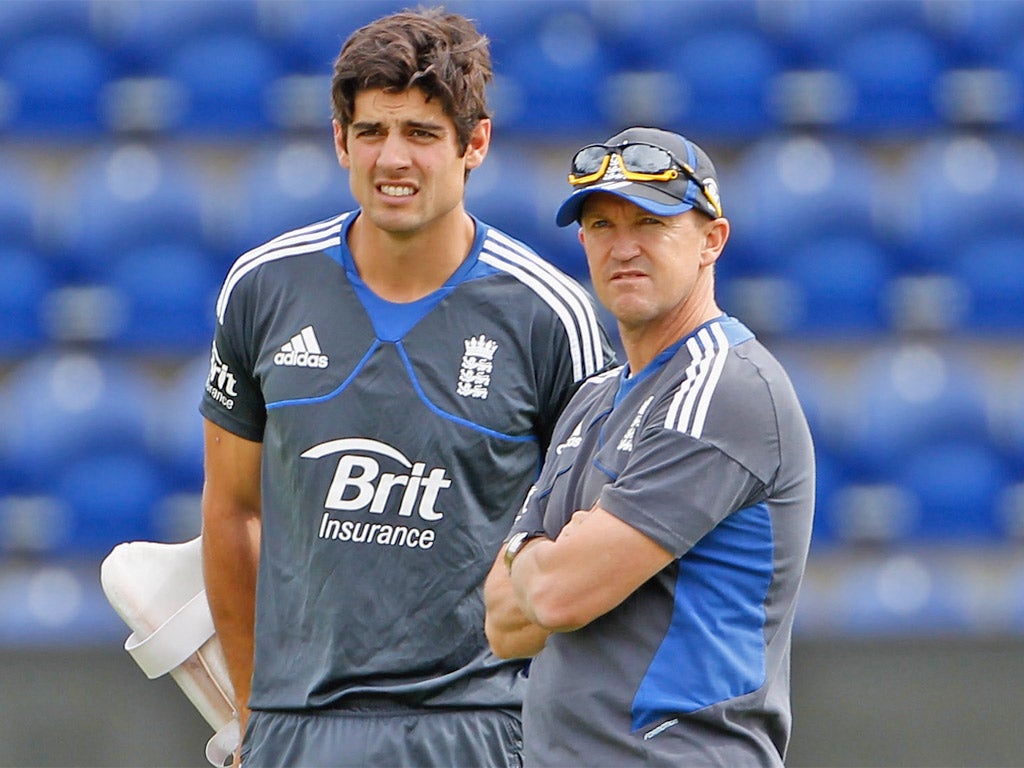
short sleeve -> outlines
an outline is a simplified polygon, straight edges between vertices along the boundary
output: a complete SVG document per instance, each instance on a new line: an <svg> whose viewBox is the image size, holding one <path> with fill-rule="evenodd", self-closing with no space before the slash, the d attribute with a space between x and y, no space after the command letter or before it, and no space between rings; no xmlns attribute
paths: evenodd
<svg viewBox="0 0 1024 768"><path fill-rule="evenodd" d="M245 355L243 305L237 295L228 306L222 323L218 321L211 350L210 367L200 407L202 415L225 429L245 439L261 443L266 421L266 408L264 398L254 373L250 355Z"/></svg>
<svg viewBox="0 0 1024 768"><path fill-rule="evenodd" d="M629 460L615 481L604 488L599 503L601 507L651 538L677 557L681 557L731 513L762 500L764 496L764 485L747 470L715 446L673 429L658 426L647 431L637 443Z"/></svg>

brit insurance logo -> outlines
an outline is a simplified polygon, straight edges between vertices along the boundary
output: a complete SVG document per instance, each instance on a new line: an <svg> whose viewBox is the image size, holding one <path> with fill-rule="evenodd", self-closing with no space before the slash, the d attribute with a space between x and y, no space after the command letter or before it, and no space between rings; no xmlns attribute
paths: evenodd
<svg viewBox="0 0 1024 768"><path fill-rule="evenodd" d="M236 387L237 381L235 376L229 369L227 365L222 359L214 342L211 352L210 368L205 387L207 392L211 398L229 410L233 409L238 392Z"/></svg>
<svg viewBox="0 0 1024 768"><path fill-rule="evenodd" d="M497 342L487 339L484 334L464 340L464 353L461 363L456 393L462 397L484 399L488 397L493 369L493 359L498 347Z"/></svg>
<svg viewBox="0 0 1024 768"><path fill-rule="evenodd" d="M325 511L319 521L317 537L327 540L426 549L433 547L436 533L432 526L444 518L444 513L437 508L439 495L453 484L444 467L427 468L425 462L411 460L395 447L383 442L366 438L343 438L323 442L301 453L302 458L317 460L337 456L335 470L324 501ZM334 514L340 512L370 515L355 519ZM422 528L417 522L429 524Z"/></svg>
<svg viewBox="0 0 1024 768"><path fill-rule="evenodd" d="M282 346L273 359L275 365L281 366L315 368L326 368L329 364L329 357L323 353L312 325L305 327Z"/></svg>

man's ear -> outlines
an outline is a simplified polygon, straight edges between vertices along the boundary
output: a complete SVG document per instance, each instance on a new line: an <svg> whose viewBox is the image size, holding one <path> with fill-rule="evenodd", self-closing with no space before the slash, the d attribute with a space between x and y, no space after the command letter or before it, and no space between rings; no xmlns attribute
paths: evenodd
<svg viewBox="0 0 1024 768"><path fill-rule="evenodd" d="M701 266L707 266L716 262L723 251L731 230L729 221L725 217L720 217L711 221L705 233L705 239L701 254Z"/></svg>
<svg viewBox="0 0 1024 768"><path fill-rule="evenodd" d="M337 120L332 120L335 152L340 166L346 170L350 168L349 156L347 150L346 134L345 130Z"/></svg>
<svg viewBox="0 0 1024 768"><path fill-rule="evenodd" d="M483 118L475 126L470 136L465 153L465 166L467 171L479 167L487 154L491 136L492 124L490 118Z"/></svg>

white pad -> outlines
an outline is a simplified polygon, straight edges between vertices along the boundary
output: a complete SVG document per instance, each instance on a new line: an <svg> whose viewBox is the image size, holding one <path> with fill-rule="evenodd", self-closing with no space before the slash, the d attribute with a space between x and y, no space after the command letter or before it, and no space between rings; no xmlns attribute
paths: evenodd
<svg viewBox="0 0 1024 768"><path fill-rule="evenodd" d="M132 631L124 646L151 680L168 672L215 732L207 745L206 756L212 765L222 766L234 751L240 739L233 691L220 642L215 633L203 582L201 554L201 537L182 543L129 542L116 546L101 564L101 583L107 599Z"/></svg>

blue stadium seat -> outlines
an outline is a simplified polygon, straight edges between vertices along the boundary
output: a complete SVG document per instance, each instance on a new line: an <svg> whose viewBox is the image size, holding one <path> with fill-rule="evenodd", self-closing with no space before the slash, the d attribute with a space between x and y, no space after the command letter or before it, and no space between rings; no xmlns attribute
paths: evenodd
<svg viewBox="0 0 1024 768"><path fill-rule="evenodd" d="M1012 82L1021 87L1024 82L1024 37L1018 36L1016 44L1008 50L1005 56L1000 63L1004 67ZM1017 96L1015 105L1016 109L1010 110L1011 115L1011 126L1019 130L1024 127L1024 97ZM1012 93L1008 95L1012 101Z"/></svg>
<svg viewBox="0 0 1024 768"><path fill-rule="evenodd" d="M235 257L283 233L339 214L357 207L349 188L347 172L340 168L329 139L317 142L300 140L268 143L260 146L250 153L243 164L232 193L237 206L237 213L228 224L228 243L226 249Z"/></svg>
<svg viewBox="0 0 1024 768"><path fill-rule="evenodd" d="M11 95L11 109L6 121L0 119L0 128L19 135L90 137L99 134L102 128L100 101L102 90L114 77L114 69L104 50L89 37L64 32L44 33L13 41L0 55L0 81Z"/></svg>
<svg viewBox="0 0 1024 768"><path fill-rule="evenodd" d="M157 384L147 373L118 359L49 348L19 363L3 383L0 411L4 428L0 437L0 461L12 474L17 492L49 492L56 472L77 460L112 451L144 453L149 450L151 409L158 407L152 395L157 391Z"/></svg>
<svg viewBox="0 0 1024 768"><path fill-rule="evenodd" d="M207 190L202 177L187 154L169 150L158 150L143 144L126 143L103 147L85 156L82 164L72 170L69 177L70 199L59 208L67 218L61 225L65 233L58 266L66 280L80 282L103 281L117 256L138 248L170 244L199 247L212 243L212 236L207 227Z"/></svg>
<svg viewBox="0 0 1024 768"><path fill-rule="evenodd" d="M885 331L888 324L887 289L895 274L890 255L876 240L854 236L825 237L799 246L781 267L780 273L795 285L797 298L796 327L806 336L863 337Z"/></svg>
<svg viewBox="0 0 1024 768"><path fill-rule="evenodd" d="M609 50L609 54L621 62L622 66L638 70L648 70L662 68L675 43L667 44L661 34L671 31L682 40L716 34L725 30L743 29L758 33L763 37L771 37L773 4L766 5L755 0L692 0L688 2L665 2L661 0L607 0L603 2L586 4L589 13L597 24ZM709 53L718 54L709 45Z"/></svg>
<svg viewBox="0 0 1024 768"><path fill-rule="evenodd" d="M171 489L157 462L147 454L122 448L108 451L99 451L72 461L58 468L52 479L54 496L61 505L70 512L64 537L55 542L54 554L101 557L120 542L134 540L158 540L162 538L158 514L159 504Z"/></svg>
<svg viewBox="0 0 1024 768"><path fill-rule="evenodd" d="M16 355L30 354L40 348L48 339L44 315L44 302L55 285L49 266L37 253L25 249L0 245L0 317L4 318L0 324L0 357L6 358Z"/></svg>
<svg viewBox="0 0 1024 768"><path fill-rule="evenodd" d="M817 442L817 436L812 433L815 437L816 483L815 509L811 545L813 550L820 551L831 549L850 543L847 533L836 513L835 507L837 496L844 487L849 478L844 466L824 445Z"/></svg>
<svg viewBox="0 0 1024 768"><path fill-rule="evenodd" d="M833 67L837 53L843 45L853 38L881 30L896 28L913 30L930 35L938 35L942 26L934 21L934 14L926 13L925 4L917 0L887 0L880 2L857 0L776 0L768 5L774 9L773 20L779 27L779 34L784 35L799 53L802 67L823 68Z"/></svg>
<svg viewBox="0 0 1024 768"><path fill-rule="evenodd" d="M849 141L819 138L802 133L779 138L770 137L758 142L742 153L728 174L729 187L722 187L723 205L733 225L725 259L734 251L743 252L750 268L773 274L777 272L798 247L825 237L885 238L877 203L887 198L892 180L886 170L862 145Z"/></svg>
<svg viewBox="0 0 1024 768"><path fill-rule="evenodd" d="M37 0L4 0L0 5L0 44L5 50L12 41L43 32L63 31L70 34L89 34L93 28L89 4L76 0L50 0L44 3Z"/></svg>
<svg viewBox="0 0 1024 768"><path fill-rule="evenodd" d="M97 31L105 45L118 60L122 69L136 75L152 75L159 71L175 50L187 40L195 36L229 32L255 36L260 34L262 22L268 9L253 0L216 0L209 2L183 2L179 0L148 0L132 3L116 1L104 4L103 13L104 25Z"/></svg>
<svg viewBox="0 0 1024 768"><path fill-rule="evenodd" d="M269 101L271 85L285 73L274 46L251 34L232 32L195 35L188 38L172 51L166 65L158 70L157 74L180 86L184 95L184 109L177 122L170 129L188 135L252 136L265 132L273 126L273 110Z"/></svg>
<svg viewBox="0 0 1024 768"><path fill-rule="evenodd" d="M853 107L849 115L837 122L837 126L858 135L910 135L942 126L942 118L933 97L941 76L949 65L940 47L928 33L917 29L889 27L855 35L841 43L835 55L835 71L849 80L854 98Z"/></svg>
<svg viewBox="0 0 1024 768"><path fill-rule="evenodd" d="M992 237L980 237L952 257L950 273L968 291L969 303L964 322L965 329L991 336L1010 338L1018 337L1024 329L1024 219L1018 235L999 233Z"/></svg>
<svg viewBox="0 0 1024 768"><path fill-rule="evenodd" d="M997 391L999 409L997 413L996 427L997 443L1011 462L1020 479L1024 482L1024 360L1018 360L1015 368L1010 370L1005 379L1003 388Z"/></svg>
<svg viewBox="0 0 1024 768"><path fill-rule="evenodd" d="M906 344L894 347L879 347L857 363L841 396L847 407L841 417L841 428L836 430L836 447L843 461L867 478L890 480L918 452L939 442L954 441L985 443L991 439L986 374L971 359L958 356L954 351L925 344Z"/></svg>
<svg viewBox="0 0 1024 768"><path fill-rule="evenodd" d="M914 496L918 504L918 515L907 537L920 542L954 542L959 545L998 542L1007 540L1006 522L1001 517L999 507L1003 492L1010 485L1012 476L1007 465L990 443L977 440L942 440L929 444L917 445L897 473L897 481Z"/></svg>
<svg viewBox="0 0 1024 768"><path fill-rule="evenodd" d="M672 46L673 50L667 61L667 70L675 76L678 91L664 94L665 100L681 104L681 108L673 117L693 135L715 137L729 141L753 139L775 131L779 123L770 95L775 79L789 65L784 55L764 33L754 29L734 27L703 30L696 36L686 36Z"/></svg>
<svg viewBox="0 0 1024 768"><path fill-rule="evenodd" d="M560 166L537 168L534 164L521 162L526 149L506 146L490 150L486 163L472 173L467 186L466 206L468 211L483 221L524 242L561 269L579 278L587 277L586 260L576 234L577 227L558 228L554 222L555 211L569 189L565 170Z"/></svg>
<svg viewBox="0 0 1024 768"><path fill-rule="evenodd" d="M0 230L3 234L3 244L8 247L36 248L42 245L44 239L37 230L40 207L40 182L39 175L34 167L12 152L6 151L0 158L0 165L3 169L4 183L0 185Z"/></svg>
<svg viewBox="0 0 1024 768"><path fill-rule="evenodd" d="M1024 4L1010 0L977 0L968 3L948 4L953 12L948 15L946 28L949 42L954 48L960 61L969 66L984 67L1000 66L1005 64L1006 58L1024 37Z"/></svg>
<svg viewBox="0 0 1024 768"><path fill-rule="evenodd" d="M45 648L80 649L84 643L95 643L103 647L114 647L122 642L127 633L125 626L106 598L97 579L95 563L69 560L49 561L9 569L0 580L0 645L34 650Z"/></svg>
<svg viewBox="0 0 1024 768"><path fill-rule="evenodd" d="M533 33L520 38L510 52L494 88L494 119L497 130L529 137L542 137L546 140L575 137L581 131L606 135L620 126L605 111L605 84L616 70L601 48L597 27L588 15L579 9L546 15Z"/></svg>
<svg viewBox="0 0 1024 768"><path fill-rule="evenodd" d="M361 0L357 2L323 2L319 0L295 0L275 5L283 6L287 16L282 27L279 50L284 62L291 71L307 74L329 74L344 42L352 32L377 18L395 12L400 7L386 0ZM492 5L505 6L505 2Z"/></svg>
<svg viewBox="0 0 1024 768"><path fill-rule="evenodd" d="M215 268L207 254L192 247L171 244L152 246L131 251L117 259L109 271L106 286L114 290L123 309L118 327L112 331L110 342L121 348L148 356L189 354L203 349L212 338L216 295L223 275Z"/></svg>
<svg viewBox="0 0 1024 768"><path fill-rule="evenodd" d="M961 134L936 139L908 148L906 165L899 176L899 186L905 191L904 202L892 210L900 222L903 251L908 269L920 272L947 272L956 256L982 238L989 239L1003 235L1018 238L1024 235L1021 213L1024 208L1024 155L1015 144L1004 139L987 139L978 135Z"/></svg>

